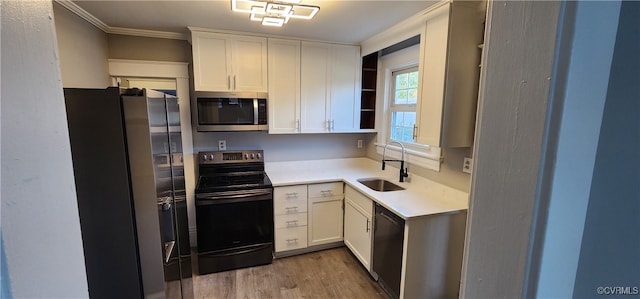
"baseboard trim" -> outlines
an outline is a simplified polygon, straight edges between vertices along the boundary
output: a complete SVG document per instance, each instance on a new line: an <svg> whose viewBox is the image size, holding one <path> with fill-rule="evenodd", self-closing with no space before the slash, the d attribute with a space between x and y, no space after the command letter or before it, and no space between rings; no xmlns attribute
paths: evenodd
<svg viewBox="0 0 640 299"><path fill-rule="evenodd" d="M275 258L282 258L302 254L318 251L334 248L345 246L344 242L343 241L339 241L339 242L317 245L309 247L298 249L280 252L275 252L274 255Z"/></svg>

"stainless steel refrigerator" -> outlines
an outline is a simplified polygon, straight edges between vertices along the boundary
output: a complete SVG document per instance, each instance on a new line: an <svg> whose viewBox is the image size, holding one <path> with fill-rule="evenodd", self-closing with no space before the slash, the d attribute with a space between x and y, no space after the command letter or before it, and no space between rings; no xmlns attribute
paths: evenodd
<svg viewBox="0 0 640 299"><path fill-rule="evenodd" d="M90 298L193 298L191 263L188 229L187 212L178 99L174 96L150 90L141 89L122 89L112 87L105 89L64 89L77 195Z"/></svg>

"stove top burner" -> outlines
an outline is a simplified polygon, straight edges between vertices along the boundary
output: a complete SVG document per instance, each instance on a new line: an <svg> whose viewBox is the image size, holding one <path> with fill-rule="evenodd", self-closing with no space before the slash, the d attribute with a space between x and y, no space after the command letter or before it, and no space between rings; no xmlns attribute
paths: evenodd
<svg viewBox="0 0 640 299"><path fill-rule="evenodd" d="M197 188L196 193L221 191L232 190L236 190L258 188L270 188L272 185L267 175L263 172L259 173L227 175L200 176Z"/></svg>
<svg viewBox="0 0 640 299"><path fill-rule="evenodd" d="M261 188L272 188L271 182L264 171L264 163L262 160L262 151L226 151L224 152L203 152L199 153L200 162L199 167L200 175L196 190L197 194L217 192L223 192L235 190L247 190ZM256 157L260 158L259 162Z"/></svg>

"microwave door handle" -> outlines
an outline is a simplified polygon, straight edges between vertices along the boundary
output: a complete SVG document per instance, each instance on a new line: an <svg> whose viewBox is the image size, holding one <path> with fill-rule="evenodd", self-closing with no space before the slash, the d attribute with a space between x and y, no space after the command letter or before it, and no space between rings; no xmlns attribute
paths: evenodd
<svg viewBox="0 0 640 299"><path fill-rule="evenodd" d="M254 125L258 125L259 119L258 98L254 98L253 101L254 120Z"/></svg>

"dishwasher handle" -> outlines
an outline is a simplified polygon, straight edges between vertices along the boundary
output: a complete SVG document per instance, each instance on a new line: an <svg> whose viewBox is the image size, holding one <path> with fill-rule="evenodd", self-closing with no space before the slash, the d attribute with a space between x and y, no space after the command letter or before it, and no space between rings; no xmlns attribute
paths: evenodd
<svg viewBox="0 0 640 299"><path fill-rule="evenodd" d="M383 217L394 225L396 226L400 226L404 227L404 220L378 203L375 203L375 213L376 213ZM375 224L374 227L375 229Z"/></svg>
<svg viewBox="0 0 640 299"><path fill-rule="evenodd" d="M381 212L380 210L379 215L383 217L387 220L391 222L392 224L397 226L400 225L397 220L392 217L393 216L388 215L382 211Z"/></svg>

